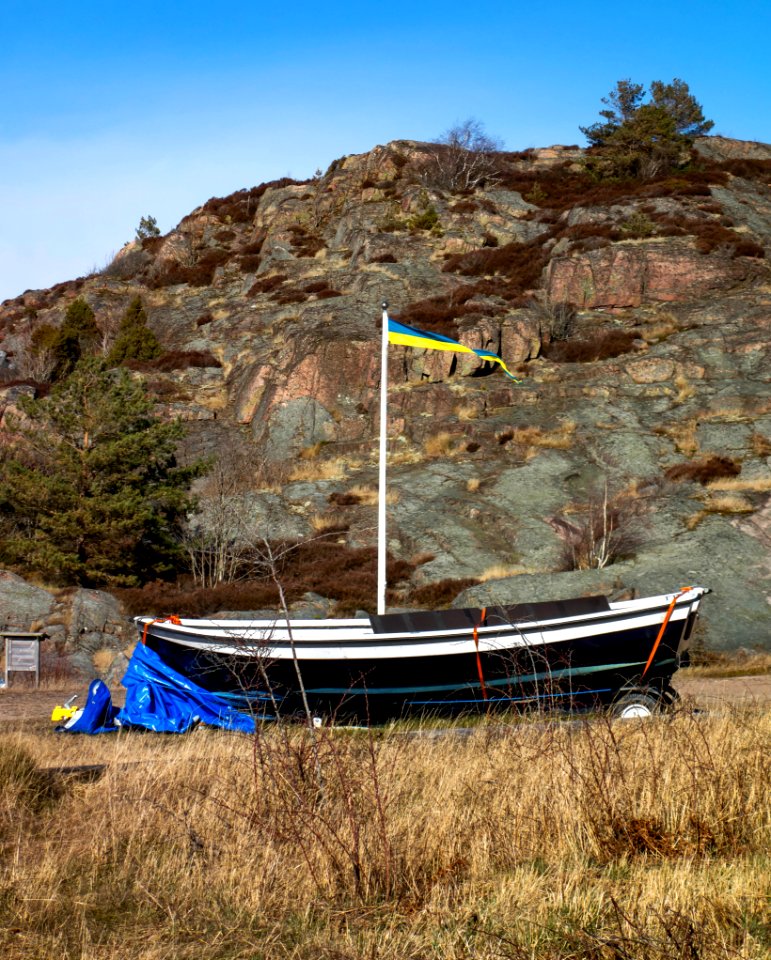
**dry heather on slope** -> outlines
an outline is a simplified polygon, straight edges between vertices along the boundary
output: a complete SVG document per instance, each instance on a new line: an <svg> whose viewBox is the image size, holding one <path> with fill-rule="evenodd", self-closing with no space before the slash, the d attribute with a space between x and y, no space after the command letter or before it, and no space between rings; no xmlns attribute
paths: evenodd
<svg viewBox="0 0 771 960"><path fill-rule="evenodd" d="M767 802L771 713L737 712L719 719L682 715L651 723L516 724L506 732L483 725L469 736L437 736L397 730L379 735L322 729L312 741L306 731L273 729L251 739L202 730L183 741L122 735L106 740L19 736L0 740L0 811L5 925L0 942L17 957L188 958L307 957L644 958L648 960L756 958L769 948L769 913L762 878L767 875L771 816ZM34 766L112 762L101 781L50 789Z"/></svg>

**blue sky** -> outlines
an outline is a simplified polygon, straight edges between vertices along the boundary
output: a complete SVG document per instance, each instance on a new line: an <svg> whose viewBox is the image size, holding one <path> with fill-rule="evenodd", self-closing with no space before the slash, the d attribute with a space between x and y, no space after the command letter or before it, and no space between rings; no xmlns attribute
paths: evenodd
<svg viewBox="0 0 771 960"><path fill-rule="evenodd" d="M621 77L640 81L684 79L715 124L714 132L743 139L771 141L771 71L768 54L771 2L674 1L629 5L592 0L546 3L439 2L335 3L186 2L3 2L0 8L0 300L100 268L131 237L142 215L154 215L165 232L204 200L281 176L308 177L340 155L361 152L396 138L432 140L457 121L475 116L510 149L583 141L577 127L596 120L601 100Z"/></svg>

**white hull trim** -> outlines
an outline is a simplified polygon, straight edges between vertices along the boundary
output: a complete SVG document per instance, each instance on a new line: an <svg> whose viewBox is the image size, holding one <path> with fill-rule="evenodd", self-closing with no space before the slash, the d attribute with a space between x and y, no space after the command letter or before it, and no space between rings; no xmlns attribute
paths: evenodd
<svg viewBox="0 0 771 960"><path fill-rule="evenodd" d="M185 647L245 659L260 657L273 660L291 659L331 661L405 659L429 656L449 656L476 652L477 647L468 629L429 631L412 634L376 634L367 620L290 621L294 645L284 621L240 621L182 620L179 624L137 617L137 624L155 625L159 636ZM660 625L667 608L676 595L669 595L611 604L610 611L566 619L481 627L478 631L478 650L487 653L504 652L509 649L557 644ZM698 608L704 588L695 588L678 599L669 622L683 621Z"/></svg>

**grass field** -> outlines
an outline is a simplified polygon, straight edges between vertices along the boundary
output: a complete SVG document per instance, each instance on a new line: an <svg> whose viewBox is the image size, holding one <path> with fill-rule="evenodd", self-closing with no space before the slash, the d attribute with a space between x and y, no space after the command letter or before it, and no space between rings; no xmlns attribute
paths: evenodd
<svg viewBox="0 0 771 960"><path fill-rule="evenodd" d="M95 738L62 737L44 729L0 734L0 945L11 958L143 958L323 958L327 960L431 958L510 958L534 960L706 960L771 956L770 845L771 711L755 706L709 716L685 712L646 721L484 722L471 731L360 731L272 728L252 738L202 729L180 738L125 733ZM89 783L79 775L52 774L45 768L107 765Z"/></svg>
<svg viewBox="0 0 771 960"><path fill-rule="evenodd" d="M701 677L716 678L771 675L771 653L757 650L726 653L712 652L708 655L701 654L695 664L679 672L677 677L690 679Z"/></svg>

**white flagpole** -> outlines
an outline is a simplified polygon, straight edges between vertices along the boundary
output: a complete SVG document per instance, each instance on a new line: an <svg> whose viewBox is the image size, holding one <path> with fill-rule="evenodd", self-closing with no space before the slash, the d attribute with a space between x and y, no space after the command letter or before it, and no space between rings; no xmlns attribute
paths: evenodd
<svg viewBox="0 0 771 960"><path fill-rule="evenodd" d="M378 510L378 567L377 612L379 616L385 614L387 541L386 524L386 499L387 417L388 357L388 317L387 310L388 304L384 301L382 305L381 381L380 392L380 419Z"/></svg>

